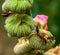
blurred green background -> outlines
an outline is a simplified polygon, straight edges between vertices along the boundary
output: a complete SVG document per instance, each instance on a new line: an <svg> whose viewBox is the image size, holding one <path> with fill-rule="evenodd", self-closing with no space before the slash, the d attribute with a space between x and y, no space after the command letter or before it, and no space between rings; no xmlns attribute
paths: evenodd
<svg viewBox="0 0 60 55"><path fill-rule="evenodd" d="M49 30L51 31L54 36L56 40L56 44L54 45L58 45L60 42L60 1L58 0L34 0L34 3L32 9L32 14L34 18L37 14L44 14L49 16L48 23ZM6 18L5 18L1 16L2 12L1 8L2 4L4 1L5 0L0 0L0 55L15 55L13 51L13 48L16 43L17 43L17 38L9 38L8 39L7 34L4 28L4 22Z"/></svg>

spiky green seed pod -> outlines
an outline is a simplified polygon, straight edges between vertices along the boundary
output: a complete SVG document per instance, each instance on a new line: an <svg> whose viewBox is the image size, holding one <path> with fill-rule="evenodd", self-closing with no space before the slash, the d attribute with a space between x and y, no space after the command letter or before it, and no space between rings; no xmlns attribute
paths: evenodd
<svg viewBox="0 0 60 55"><path fill-rule="evenodd" d="M8 33L13 36L22 37L30 34L34 27L34 23L32 19L33 18L25 14L21 15L17 14L13 14L8 17L7 18L5 22L5 28Z"/></svg>
<svg viewBox="0 0 60 55"><path fill-rule="evenodd" d="M22 53L22 55L27 52L31 50L30 43L29 45L29 40L25 37L21 37L23 38L18 39L18 43L15 45L14 49L13 49L15 53L21 55Z"/></svg>
<svg viewBox="0 0 60 55"><path fill-rule="evenodd" d="M3 3L2 8L3 12L8 12L9 11L21 13L26 13L26 9L30 8L29 9L32 7L33 0L7 0Z"/></svg>

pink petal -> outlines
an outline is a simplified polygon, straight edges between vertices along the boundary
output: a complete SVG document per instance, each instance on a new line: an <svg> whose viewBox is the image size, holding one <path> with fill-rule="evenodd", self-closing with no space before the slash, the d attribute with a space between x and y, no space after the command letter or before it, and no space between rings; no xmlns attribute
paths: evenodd
<svg viewBox="0 0 60 55"><path fill-rule="evenodd" d="M38 15L33 19L35 22L39 22L41 25L45 25L46 24L48 20L48 16L47 16L43 14L39 15Z"/></svg>

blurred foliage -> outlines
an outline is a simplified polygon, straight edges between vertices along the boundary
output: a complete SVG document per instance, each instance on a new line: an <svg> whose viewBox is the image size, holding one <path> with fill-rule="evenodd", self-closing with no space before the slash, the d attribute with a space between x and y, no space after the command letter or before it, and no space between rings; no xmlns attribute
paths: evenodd
<svg viewBox="0 0 60 55"><path fill-rule="evenodd" d="M58 45L60 43L60 0L34 0L34 3L32 8L32 16L35 17L37 14L44 14L49 16L49 20L48 20L48 27L49 27L49 29L52 33L54 36L56 40L56 44L55 45ZM4 1L4 0L0 0L0 35L4 35L4 34L1 34L1 30L3 30L4 27L4 22L6 18L4 18L1 16L2 10L1 10L1 6ZM2 29L1 28L2 28ZM3 32L2 33L3 33ZM1 38L1 37L0 38Z"/></svg>

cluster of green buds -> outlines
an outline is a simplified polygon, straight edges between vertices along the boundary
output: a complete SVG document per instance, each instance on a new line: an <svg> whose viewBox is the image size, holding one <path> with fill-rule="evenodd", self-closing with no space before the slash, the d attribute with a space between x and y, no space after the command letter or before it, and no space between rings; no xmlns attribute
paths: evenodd
<svg viewBox="0 0 60 55"><path fill-rule="evenodd" d="M2 11L3 9L4 14L2 15L7 15L4 13L7 13L7 14L10 13L7 18L5 22L5 26L4 26L7 32L8 32L8 36L11 37L17 36L18 37L28 36L31 32L33 30L34 26L33 18L29 15L32 15L30 14L30 10L32 6L33 0L14 0L14 3L13 0L5 0L5 1L2 6ZM29 9L29 14L28 12Z"/></svg>
<svg viewBox="0 0 60 55"><path fill-rule="evenodd" d="M4 25L6 32L7 30L8 36L9 37L18 37L18 42L15 46L14 48L14 52L18 55L27 55L33 53L31 54L36 54L37 55L38 53L42 53L46 50L50 49L55 43L54 37L53 36L50 31L46 30L48 29L47 24L47 22L48 16L44 15L37 15L33 20L33 17L31 15L31 9L33 2L33 0L5 0L5 1L2 6L2 10L4 13L2 15L8 18L5 20L5 25Z"/></svg>

